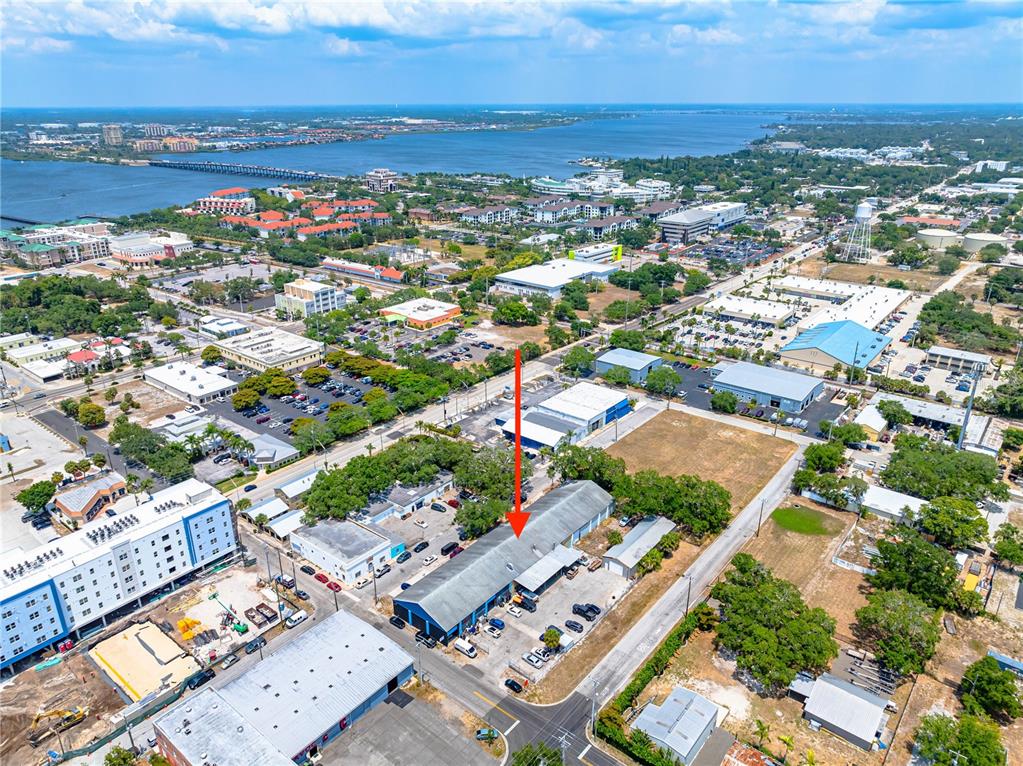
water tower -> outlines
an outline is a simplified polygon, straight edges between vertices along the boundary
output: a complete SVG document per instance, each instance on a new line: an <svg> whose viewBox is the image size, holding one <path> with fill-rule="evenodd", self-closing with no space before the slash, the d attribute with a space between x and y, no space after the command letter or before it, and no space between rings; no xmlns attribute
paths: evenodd
<svg viewBox="0 0 1023 766"><path fill-rule="evenodd" d="M869 261L871 236L871 220L873 209L869 202L863 201L856 206L853 224L848 233L842 248L841 259L849 262L860 263L865 263Z"/></svg>

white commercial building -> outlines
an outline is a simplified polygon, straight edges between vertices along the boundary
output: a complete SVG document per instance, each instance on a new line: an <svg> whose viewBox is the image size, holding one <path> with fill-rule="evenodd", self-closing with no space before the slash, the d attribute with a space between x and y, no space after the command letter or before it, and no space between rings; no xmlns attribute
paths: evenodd
<svg viewBox="0 0 1023 766"><path fill-rule="evenodd" d="M715 202L683 210L678 213L660 218L657 223L662 232L662 239L667 242L687 244L697 237L715 230L723 229L741 222L746 218L746 204L738 202Z"/></svg>
<svg viewBox="0 0 1023 766"><path fill-rule="evenodd" d="M239 386L226 375L226 371L219 367L199 367L189 362L172 362L168 364L146 370L143 374L143 379L155 387L165 391L190 403L204 404L219 397L227 397L237 392Z"/></svg>
<svg viewBox="0 0 1023 766"><path fill-rule="evenodd" d="M623 249L621 245L613 242L602 243L604 242L575 248L574 250L569 251L569 258L576 260L590 262L601 262L609 260L621 260Z"/></svg>
<svg viewBox="0 0 1023 766"><path fill-rule="evenodd" d="M383 318L393 320L403 320L407 325L416 329L427 330L449 323L462 314L458 305L429 298L417 298L398 304L380 309L380 313Z"/></svg>
<svg viewBox="0 0 1023 766"><path fill-rule="evenodd" d="M726 320L731 319L754 322L775 327L781 326L794 316L796 310L793 306L770 300L757 299L732 295L724 295L707 303L704 310L706 314L711 314Z"/></svg>
<svg viewBox="0 0 1023 766"><path fill-rule="evenodd" d="M608 549L603 558L604 568L625 578L632 578L636 573L636 567L643 556L656 546L663 536L673 530L675 525L671 520L662 517L652 516L642 520L625 535L622 542Z"/></svg>
<svg viewBox="0 0 1023 766"><path fill-rule="evenodd" d="M972 372L978 365L982 370L989 368L992 363L992 359L989 355L947 347L932 345L927 352L926 363L938 368L958 372Z"/></svg>
<svg viewBox="0 0 1023 766"><path fill-rule="evenodd" d="M135 506L133 497L127 497L113 506L118 515L28 551L15 550L0 558L0 668L6 667L101 619L111 612L140 601L144 596L220 558L237 548L229 500L214 488L193 478L153 494L148 501Z"/></svg>
<svg viewBox="0 0 1023 766"><path fill-rule="evenodd" d="M495 289L503 292L520 295L528 295L542 293L556 299L560 297L561 289L570 282L578 280L584 282L599 281L606 282L611 275L620 269L618 263L604 264L560 258L545 263L514 270L500 274L495 279Z"/></svg>
<svg viewBox="0 0 1023 766"><path fill-rule="evenodd" d="M216 341L215 346L220 349L225 358L250 369L260 372L276 367L286 372L300 371L308 367L319 365L323 361L324 343L276 328L267 327L238 336Z"/></svg>
<svg viewBox="0 0 1023 766"><path fill-rule="evenodd" d="M326 519L312 526L302 527L291 532L290 541L293 550L333 578L350 585L361 579L370 577L371 569L378 570L404 550L404 543L390 538L384 530L371 524Z"/></svg>
<svg viewBox="0 0 1023 766"><path fill-rule="evenodd" d="M58 338L51 341L42 342L9 349L5 351L6 356L9 361L19 366L33 361L46 361L50 362L62 360L70 353L83 347L81 342L65 338Z"/></svg>
<svg viewBox="0 0 1023 766"><path fill-rule="evenodd" d="M275 307L290 317L305 317L337 310L345 306L347 302L347 292L333 284L302 278L285 284L283 294L275 295Z"/></svg>
<svg viewBox="0 0 1023 766"><path fill-rule="evenodd" d="M209 315L199 320L199 325L198 329L200 333L209 337L217 339L221 339L231 337L242 334L249 331L249 326L232 318Z"/></svg>
<svg viewBox="0 0 1023 766"><path fill-rule="evenodd" d="M840 303L855 295L862 289L863 285L792 275L786 275L780 278L770 280L769 285L776 291L799 297L827 300L833 302Z"/></svg>

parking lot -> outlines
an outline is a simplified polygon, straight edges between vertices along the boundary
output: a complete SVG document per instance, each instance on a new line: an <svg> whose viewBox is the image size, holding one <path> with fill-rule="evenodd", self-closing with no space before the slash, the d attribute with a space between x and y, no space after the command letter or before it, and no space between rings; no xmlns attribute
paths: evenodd
<svg viewBox="0 0 1023 766"><path fill-rule="evenodd" d="M591 630L623 596L629 587L628 580L601 567L592 572L580 565L574 580L562 575L541 595L534 613L518 608L518 616L509 610L512 604L492 611L490 618L500 620L505 626L494 635L487 633L483 624L466 638L477 648L477 657L472 660L455 649L453 643L447 647L438 644L437 649L446 652L456 664L475 667L490 682L503 691L505 678L513 678L524 685L538 681L557 663L571 660L572 647L557 653L546 652L550 659L543 661L541 649L543 645L542 634L552 625L577 642L585 640ZM602 612L589 622L584 616L573 614L573 604L595 604ZM536 667L522 657L532 652L540 662L540 667ZM581 634L566 628L566 621L572 621L582 626Z"/></svg>

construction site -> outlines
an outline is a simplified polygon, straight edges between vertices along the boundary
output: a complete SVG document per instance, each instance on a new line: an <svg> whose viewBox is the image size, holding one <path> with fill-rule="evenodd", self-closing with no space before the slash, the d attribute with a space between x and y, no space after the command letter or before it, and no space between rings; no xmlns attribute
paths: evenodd
<svg viewBox="0 0 1023 766"><path fill-rule="evenodd" d="M63 642L61 652L5 681L0 688L0 763L37 765L46 763L48 750L59 753L84 747L100 739L121 723L120 712L141 700L143 705L174 690L200 670L257 636L277 627L293 605L275 592L254 567L231 566L195 580L144 609L81 642Z"/></svg>

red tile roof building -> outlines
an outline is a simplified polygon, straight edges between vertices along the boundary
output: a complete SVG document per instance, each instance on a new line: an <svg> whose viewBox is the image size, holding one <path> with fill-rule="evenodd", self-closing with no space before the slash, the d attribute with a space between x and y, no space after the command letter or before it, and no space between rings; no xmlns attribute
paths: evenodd
<svg viewBox="0 0 1023 766"><path fill-rule="evenodd" d="M310 237L323 237L333 235L339 235L345 232L357 230L358 226L354 223L349 221L344 221L336 223L329 223L317 225L300 227L296 231L297 238L302 242Z"/></svg>

